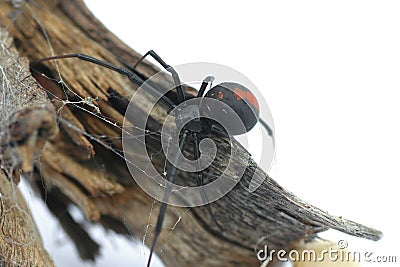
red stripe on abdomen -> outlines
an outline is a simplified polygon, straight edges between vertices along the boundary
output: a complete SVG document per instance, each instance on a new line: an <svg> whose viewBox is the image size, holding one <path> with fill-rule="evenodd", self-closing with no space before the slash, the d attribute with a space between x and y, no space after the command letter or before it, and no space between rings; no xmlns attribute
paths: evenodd
<svg viewBox="0 0 400 267"><path fill-rule="evenodd" d="M259 111L259 105L257 100L253 93L249 91L244 91L238 88L236 88L234 89L234 93L236 96L237 100L245 99L251 104Z"/></svg>

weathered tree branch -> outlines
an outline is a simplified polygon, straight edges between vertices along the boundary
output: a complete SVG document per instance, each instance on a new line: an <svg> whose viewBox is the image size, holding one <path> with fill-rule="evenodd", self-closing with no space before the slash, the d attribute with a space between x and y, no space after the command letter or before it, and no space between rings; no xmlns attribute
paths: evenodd
<svg viewBox="0 0 400 267"><path fill-rule="evenodd" d="M35 161L35 173L38 180L43 179L50 197L54 200L50 210L56 214L71 202L81 208L88 220L98 222L109 228L125 234L132 233L141 240L146 233L149 213L153 204L153 200L135 184L126 167L125 162L108 148L121 149L121 130L126 102L137 87L124 77L98 66L72 59L57 61L62 78L68 87L64 87L48 77L59 79L57 67L54 63L32 64L32 74L43 87L56 108L60 128L60 132L44 145L39 161ZM342 218L333 216L301 200L280 186L263 172L257 172L258 179L266 179L254 193L244 190L258 166L252 162L237 186L223 198L211 205L218 221L224 225L225 231L221 232L210 219L204 207L194 208L187 212L182 208L169 208L164 224L165 229L174 225L183 213L183 217L171 235L167 229L160 236L156 252L163 251L160 255L167 266L189 266L201 262L201 266L255 266L259 264L253 250L260 238L267 237L269 247L291 249L298 240L312 239L317 233L332 228L353 235L378 241L381 235L379 231ZM7 27L19 52L31 61L50 56L49 39L55 55L74 53L84 53L120 65L128 67L134 64L140 56L111 33L91 14L80 0L64 1L37 0L33 3L25 2L18 10L9 3L0 2L0 24ZM97 252L97 246L87 237L79 249L83 258L92 259ZM71 217L62 226L79 245L77 231L82 231ZM157 131L166 111L159 107L148 127L153 131ZM143 77L149 77L158 70L148 62L137 69ZM224 165L225 158L219 156L213 164L212 170L218 173ZM221 138L216 142L223 156L227 154L228 148ZM28 133L28 138L44 124L24 128ZM177 180L182 184L191 176L181 172ZM249 164L239 156L232 159L236 165ZM154 225L158 209L158 204L153 210L150 224ZM9 138L21 138L7 129L2 129L1 134L11 134ZM20 164L28 172L30 159L20 160L26 164ZM154 164L160 166L164 163L164 159L155 157ZM146 239L147 245L151 240L153 231L151 227ZM164 86L170 82L166 77L157 86ZM248 155L238 145L239 155ZM24 125L30 125L30 121L18 120ZM100 143L88 137L85 133L97 138ZM105 118L119 126L114 128ZM16 102L27 101L23 97ZM24 148L30 142L22 142ZM18 152L18 158L25 154ZM17 114L11 109L10 114ZM39 185L38 190L44 192Z"/></svg>
<svg viewBox="0 0 400 267"><path fill-rule="evenodd" d="M54 108L48 100L44 91L40 89L34 79L30 76L28 62L25 58L20 58L5 30L0 30L0 70L1 98L0 119L1 123L0 138L0 162L1 166L0 175L0 266L54 266L51 259L44 248L39 234L30 212L16 185L19 181L20 171L31 172L32 170L34 157L38 155L47 139L57 133L54 112Z"/></svg>

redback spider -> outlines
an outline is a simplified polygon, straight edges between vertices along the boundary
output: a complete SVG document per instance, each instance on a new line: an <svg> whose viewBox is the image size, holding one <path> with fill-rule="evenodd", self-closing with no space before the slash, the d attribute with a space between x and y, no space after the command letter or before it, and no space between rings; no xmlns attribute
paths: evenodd
<svg viewBox="0 0 400 267"><path fill-rule="evenodd" d="M196 159L200 158L200 151L199 146L202 134L206 133L210 133L221 136L230 136L243 134L249 131L259 122L266 130L271 137L274 138L272 129L265 121L260 118L260 108L256 97L249 89L239 83L229 82L224 82L212 87L213 78L215 77L209 76L203 80L199 90L195 98L211 98L222 102L230 107L240 119L241 123L244 127L232 127L228 131L219 123L213 120L207 119L207 116L203 116L205 112L217 113L222 111L215 107L211 107L207 106L208 112L198 106L193 105L188 109L186 108L176 114L175 120L176 124L182 123L182 118L184 118L185 123L179 136L179 149L183 151L190 136L194 144L194 155ZM171 110L194 96L187 94L183 88L178 74L174 68L169 65L158 55L151 49L139 59L137 63L133 66L133 71L120 67L84 54L69 54L44 58L37 61L40 62L58 59L75 58L86 61L105 67L121 74L129 78L129 80L139 86L146 86L145 90L157 98ZM174 82L174 88L177 94L177 99L175 102L165 95L160 95L161 93L155 88L147 83L135 72L135 68L143 61L146 56L151 56L164 68L171 74ZM150 267L152 257L157 240L161 232L164 218L168 204L167 203L171 193L171 186L175 181L178 169L176 166L181 154L177 153L170 168L166 174L167 184L155 227L154 237L150 249L150 253L146 267ZM209 204L206 192L200 190L201 197L213 222L223 231L223 229L214 216ZM201 187L204 183L203 175L203 171L197 171L197 185ZM231 119L228 112L221 119L228 121ZM208 85L211 88L206 92Z"/></svg>

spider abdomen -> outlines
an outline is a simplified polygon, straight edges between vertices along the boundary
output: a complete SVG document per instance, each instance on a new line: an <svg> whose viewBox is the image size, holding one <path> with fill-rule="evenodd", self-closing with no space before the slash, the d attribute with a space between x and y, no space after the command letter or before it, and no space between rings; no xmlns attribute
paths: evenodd
<svg viewBox="0 0 400 267"><path fill-rule="evenodd" d="M254 94L246 87L240 84L232 82L225 82L211 88L206 94L205 97L215 99L223 103L219 105L213 104L211 105L205 104L203 111L209 118L217 117L220 124L227 128L227 131L232 135L238 135L243 134L251 130L257 123L259 119L260 110L258 102ZM241 121L236 121L238 117Z"/></svg>

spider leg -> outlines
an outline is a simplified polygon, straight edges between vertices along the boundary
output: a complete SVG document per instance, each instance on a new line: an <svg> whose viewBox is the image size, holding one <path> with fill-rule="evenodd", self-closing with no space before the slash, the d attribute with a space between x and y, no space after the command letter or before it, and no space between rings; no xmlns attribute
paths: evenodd
<svg viewBox="0 0 400 267"><path fill-rule="evenodd" d="M185 93L181 85L181 82L178 74L174 68L166 63L157 53L152 50L150 50L144 54L136 63L133 67L133 70L149 55L153 58L164 68L169 72L170 72L172 76L174 81L175 87L177 91L179 102L181 103L186 100L185 99Z"/></svg>
<svg viewBox="0 0 400 267"><path fill-rule="evenodd" d="M167 207L167 202L170 196L172 188L171 187L171 183L174 183L177 174L177 170L178 170L176 166L178 164L179 158L179 154L177 154L171 167L167 175L167 179L169 183L167 184L164 196L161 205L155 228L154 236L150 250L150 253L147 265L147 267L150 267L150 265L155 246L162 229L163 219L164 221L165 214ZM183 151L186 144L187 139L189 131L185 129L182 135L179 140L179 147L180 151Z"/></svg>
<svg viewBox="0 0 400 267"><path fill-rule="evenodd" d="M267 132L270 137L271 137L274 148L275 146L275 137L274 133L272 129L266 121L265 121L261 118L259 118L259 121L260 123L264 128Z"/></svg>
<svg viewBox="0 0 400 267"><path fill-rule="evenodd" d="M212 220L217 226L221 231L225 231L222 227L218 222L215 217L211 209L206 193L202 187L198 190L200 190L200 194L203 202ZM199 141L198 134L194 132L193 134L192 132L192 139L193 137L195 147L194 148L195 156L196 160L200 158L200 154ZM197 175L197 186L202 186L204 185L203 172L198 170ZM200 168L200 163L201 162L197 161L197 168L201 169Z"/></svg>
<svg viewBox="0 0 400 267"><path fill-rule="evenodd" d="M159 98L164 104L168 106L169 109L173 109L176 106L175 103L166 96L161 94L158 90L146 83L137 75L124 68L116 66L110 63L93 57L88 55L82 54L67 54L65 55L55 56L44 58L34 61L38 63L41 62L59 59L75 58L95 64L109 69L125 76L134 83L139 86L145 85L147 91L155 97Z"/></svg>
<svg viewBox="0 0 400 267"><path fill-rule="evenodd" d="M271 136L272 139L274 139L274 134L272 129L268 124L267 122L260 118L259 119L260 124L264 127L264 128L267 132L269 136Z"/></svg>
<svg viewBox="0 0 400 267"><path fill-rule="evenodd" d="M203 81L199 91L197 95L197 97L202 97L206 89L207 85L211 84L210 85L210 87L212 83L215 79L215 77L213 76L207 76Z"/></svg>

